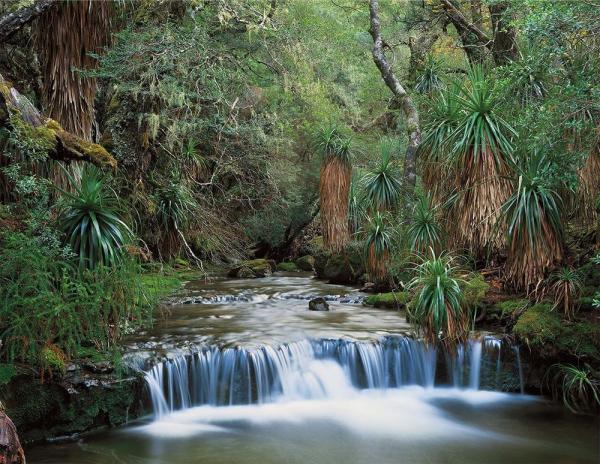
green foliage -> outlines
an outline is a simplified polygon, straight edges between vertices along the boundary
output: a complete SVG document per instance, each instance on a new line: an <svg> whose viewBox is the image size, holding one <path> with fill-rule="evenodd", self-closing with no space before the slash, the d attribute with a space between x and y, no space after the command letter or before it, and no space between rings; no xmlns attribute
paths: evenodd
<svg viewBox="0 0 600 464"><path fill-rule="evenodd" d="M421 253L425 253L430 249L439 252L444 242L444 233L437 216L437 209L432 203L431 195L420 194L413 208L413 212L407 230L408 238L411 250Z"/></svg>
<svg viewBox="0 0 600 464"><path fill-rule="evenodd" d="M397 145L395 141L387 140L382 140L380 144L380 161L376 167L365 174L362 181L365 194L365 199L368 207L378 211L387 211L392 210L397 206L402 190L402 186L397 173L395 164L393 160L393 154L397 149Z"/></svg>
<svg viewBox="0 0 600 464"><path fill-rule="evenodd" d="M4 237L0 251L0 336L4 342L0 356L9 361L20 361L42 366L41 368L56 367L55 358L48 350L64 354L67 358L76 355L78 348L85 343L95 345L98 350L106 349L118 340L122 334L135 327L149 323L151 303L144 292L140 282L138 265L123 259L119 266L111 267L99 266L93 271L84 270L79 272L59 255L40 245L36 239L21 233L9 233Z"/></svg>
<svg viewBox="0 0 600 464"><path fill-rule="evenodd" d="M129 228L118 216L118 203L115 194L107 188L97 168L88 166L84 170L79 184L67 173L74 192L62 191L64 202L58 220L59 226L66 235L67 242L78 256L80 269L93 269L99 266L112 266L119 262L123 254L125 244L130 240L132 234Z"/></svg>
<svg viewBox="0 0 600 464"><path fill-rule="evenodd" d="M297 266L294 262L282 262L278 264L277 265L277 270L287 272L298 272L299 268Z"/></svg>
<svg viewBox="0 0 600 464"><path fill-rule="evenodd" d="M387 265L391 250L394 244L393 237L393 230L386 216L377 211L372 217L368 217L364 233L365 237L364 242L364 254L367 270L370 276L375 280L383 280L388 274Z"/></svg>
<svg viewBox="0 0 600 464"><path fill-rule="evenodd" d="M410 308L411 319L423 333L428 342L433 343L437 341L441 335L441 341L451 344L465 340L468 334L469 309L466 305L463 291L461 287L462 280L458 275L458 270L451 257L443 255L437 256L432 252L431 258L425 260L414 269L416 274L407 287L413 294L413 302Z"/></svg>
<svg viewBox="0 0 600 464"><path fill-rule="evenodd" d="M460 115L461 106L458 97L460 90L459 84L455 83L451 89L447 91L443 91L433 96L431 105L425 115L426 120L423 129L423 139L418 151L426 157L426 161L433 162L442 162L446 160L448 152L450 151L449 142L456 131ZM441 165L436 168L442 169Z"/></svg>
<svg viewBox="0 0 600 464"><path fill-rule="evenodd" d="M6 364L0 363L0 386L8 384L11 380L17 374L17 370L13 364Z"/></svg>
<svg viewBox="0 0 600 464"><path fill-rule="evenodd" d="M545 377L545 383L549 388L555 400L560 398L565 406L574 413L595 413L600 407L600 381L593 376L588 369L578 367L573 365L565 364L554 364L547 371Z"/></svg>

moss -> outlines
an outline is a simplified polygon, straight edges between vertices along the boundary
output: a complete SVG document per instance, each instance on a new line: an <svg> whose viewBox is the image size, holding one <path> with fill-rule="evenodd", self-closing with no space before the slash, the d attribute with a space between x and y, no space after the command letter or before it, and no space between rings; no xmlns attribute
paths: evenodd
<svg viewBox="0 0 600 464"><path fill-rule="evenodd" d="M184 279L182 274L174 273L165 274L163 273L146 273L142 275L142 283L148 293L153 297L157 299L170 295L181 287Z"/></svg>
<svg viewBox="0 0 600 464"><path fill-rule="evenodd" d="M553 311L551 304L537 304L526 310L519 318L512 331L518 339L524 342L544 356L550 357L562 354L573 357L597 360L600 356L600 324L583 321L568 323L562 320L560 313Z"/></svg>
<svg viewBox="0 0 600 464"><path fill-rule="evenodd" d="M410 296L408 292L390 292L388 293L379 293L368 297L364 300L363 304L380 308L394 308L406 306L410 299Z"/></svg>
<svg viewBox="0 0 600 464"><path fill-rule="evenodd" d="M296 259L295 262L296 266L302 270L307 271L309 272L314 270L315 266L315 259L313 256L309 255L305 255Z"/></svg>
<svg viewBox="0 0 600 464"><path fill-rule="evenodd" d="M265 259L255 259L251 260L243 261L231 268L228 274L229 277L239 278L243 278L264 277L271 274L275 262Z"/></svg>
<svg viewBox="0 0 600 464"><path fill-rule="evenodd" d="M47 119L45 123L45 127L55 132L69 146L83 154L88 159L95 164L103 166L108 166L114 169L117 167L117 161L105 148L98 144L93 143L77 137L63 129L58 122L52 119Z"/></svg>
<svg viewBox="0 0 600 464"><path fill-rule="evenodd" d="M293 262L282 262L277 265L277 270L287 272L299 272L300 270L297 265Z"/></svg>
<svg viewBox="0 0 600 464"><path fill-rule="evenodd" d="M529 300L521 298L519 299L513 299L499 302L490 307L488 310L489 313L495 315L499 319L503 319L508 317L517 311L524 309L529 303Z"/></svg>
<svg viewBox="0 0 600 464"><path fill-rule="evenodd" d="M63 373L66 371L66 356L62 350L55 345L49 344L42 348L40 355L40 364L50 371L58 372Z"/></svg>

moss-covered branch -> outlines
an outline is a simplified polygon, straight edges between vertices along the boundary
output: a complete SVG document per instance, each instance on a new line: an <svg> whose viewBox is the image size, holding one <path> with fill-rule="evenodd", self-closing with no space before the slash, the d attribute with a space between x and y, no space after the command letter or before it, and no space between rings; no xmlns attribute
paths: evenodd
<svg viewBox="0 0 600 464"><path fill-rule="evenodd" d="M39 111L26 97L22 95L8 82L0 76L0 128L5 127L10 130L14 123L15 119L32 127L36 135L43 139L44 145L48 146L48 156L53 159L61 161L71 161L76 160L90 162L99 166L107 166L113 168L117 167L117 161L105 148L97 144L89 142L63 129L58 122L48 118L44 118Z"/></svg>

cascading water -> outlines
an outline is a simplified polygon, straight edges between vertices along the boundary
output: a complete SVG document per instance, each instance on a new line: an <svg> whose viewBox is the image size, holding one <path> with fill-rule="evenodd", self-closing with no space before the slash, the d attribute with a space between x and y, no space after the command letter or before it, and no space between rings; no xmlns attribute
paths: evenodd
<svg viewBox="0 0 600 464"><path fill-rule="evenodd" d="M213 347L165 361L154 366L146 375L155 415L160 416L172 411L203 405L221 406L266 403L282 400L324 399L338 397L356 389L388 389L414 385L430 388L448 384L458 388L479 389L483 359L494 369L493 376L497 378L500 363L501 341L491 337L470 341L466 346L461 346L453 356L446 354L448 369L445 378L436 374L438 359L436 351L419 341L406 337L387 337L377 342L361 342L346 340L307 340L281 345L277 347L267 346L251 350L240 348L223 348Z"/></svg>

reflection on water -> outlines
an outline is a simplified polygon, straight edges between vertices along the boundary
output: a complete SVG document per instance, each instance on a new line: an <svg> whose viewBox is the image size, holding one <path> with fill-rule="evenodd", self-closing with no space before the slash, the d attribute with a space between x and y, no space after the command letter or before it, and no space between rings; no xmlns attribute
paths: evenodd
<svg viewBox="0 0 600 464"><path fill-rule="evenodd" d="M459 350L452 360L446 359L449 384L456 388L433 388L436 365L440 364L428 349L417 342L400 336L409 328L400 312L370 309L356 303L357 291L345 287L328 285L303 277L273 277L265 279L189 284L184 304L172 305L170 317L132 342L149 341L159 346L177 346L183 339L196 346L195 355L175 357L147 373L156 415L122 429L96 434L76 443L40 446L29 450L28 462L35 464L226 464L294 464L491 463L558 464L599 462L599 419L574 416L533 396L477 390L485 375L482 363L486 361L491 379L500 376L500 342L494 339L474 340ZM332 311L327 313L308 312L306 297L330 295Z"/></svg>

